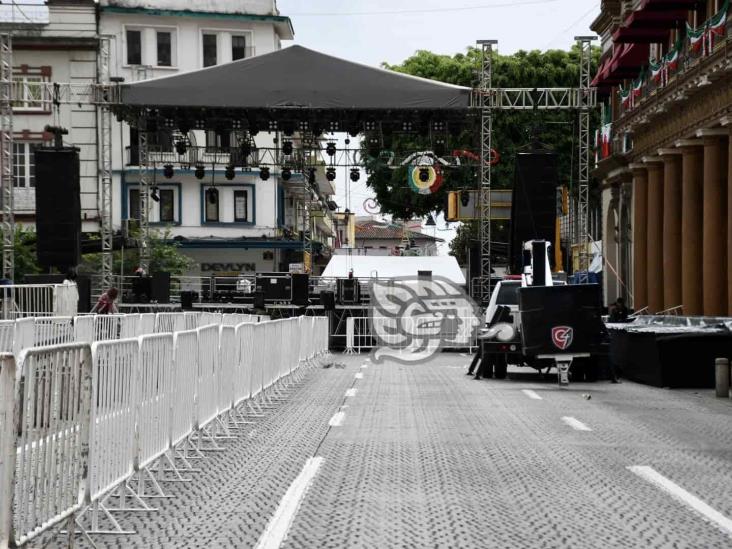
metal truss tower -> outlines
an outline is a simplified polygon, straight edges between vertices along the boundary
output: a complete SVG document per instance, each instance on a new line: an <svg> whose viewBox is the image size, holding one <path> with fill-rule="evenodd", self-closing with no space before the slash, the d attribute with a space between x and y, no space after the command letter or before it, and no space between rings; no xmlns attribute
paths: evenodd
<svg viewBox="0 0 732 549"><path fill-rule="evenodd" d="M497 41L493 40L477 41L482 51L481 81L478 90L477 106L481 112L481 145L480 218L481 272L479 296L482 304L486 304L490 297L491 255L491 206L490 201L491 179L492 117L495 110L572 110L580 112L579 137L578 207L576 213L581 243L587 242L589 232L589 185L590 147L590 114L597 104L597 94L595 89L590 87L591 69L591 44L595 37L576 37L580 50L580 88L492 88L492 54ZM586 268L587 254L583 252L584 264L580 268Z"/></svg>
<svg viewBox="0 0 732 549"><path fill-rule="evenodd" d="M591 79L591 51L593 36L577 36L576 40L580 49L580 77L579 88L580 94L579 117L578 193L578 217L577 222L579 230L579 240L576 244L580 244L580 270L584 271L589 268L589 258L588 251L584 249L587 242L592 240L589 229L589 188L590 142L590 112L593 107L592 100L592 92L590 87Z"/></svg>
<svg viewBox="0 0 732 549"><path fill-rule="evenodd" d="M102 284L105 289L113 286L113 237L112 214L112 116L110 110L98 105L99 135L99 199L100 227L102 250ZM111 38L107 36L101 36L99 43L98 68L98 83L111 87L111 70L110 66L111 52Z"/></svg>
<svg viewBox="0 0 732 549"><path fill-rule="evenodd" d="M146 273L149 272L150 262L150 244L149 221L150 191L150 180L148 139L147 122L145 118L141 117L138 124L138 144L139 166L139 247L139 265Z"/></svg>
<svg viewBox="0 0 732 549"><path fill-rule="evenodd" d="M14 280L14 236L15 232L14 215L13 170L13 123L12 100L12 38L9 33L0 34L0 160L2 164L0 176L0 183L2 191L2 203L3 217L2 221L3 243L3 277L10 280Z"/></svg>
<svg viewBox="0 0 732 549"><path fill-rule="evenodd" d="M481 48L481 58L482 68L480 86L481 134L480 185L480 236L481 258L481 274L479 288L479 298L482 303L486 303L490 299L492 262L491 255L491 227L492 221L490 196L491 192L491 160L492 138L492 69L493 47L498 42L494 40L482 40L477 42Z"/></svg>

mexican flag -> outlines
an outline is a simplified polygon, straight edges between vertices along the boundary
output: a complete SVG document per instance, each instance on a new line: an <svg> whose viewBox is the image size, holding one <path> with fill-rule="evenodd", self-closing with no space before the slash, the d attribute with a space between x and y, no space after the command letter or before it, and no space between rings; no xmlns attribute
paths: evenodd
<svg viewBox="0 0 732 549"><path fill-rule="evenodd" d="M643 84L643 80L644 74L642 70L637 79L633 81L632 85L631 94L633 98L633 104L635 104L635 99L641 96L642 92Z"/></svg>
<svg viewBox="0 0 732 549"><path fill-rule="evenodd" d="M676 71L678 68L680 53L682 46L680 39L675 45L673 49L666 54L663 59L666 66L667 71Z"/></svg>
<svg viewBox="0 0 732 549"><path fill-rule="evenodd" d="M619 86L618 93L621 100L621 103L624 108L631 108L633 103L632 98L633 100L630 90L626 90L621 86Z"/></svg>
<svg viewBox="0 0 732 549"><path fill-rule="evenodd" d="M693 28L686 22L687 34L693 52L707 56L713 51L715 37L720 37L726 35L726 27L727 13L729 6L729 0L725 0L725 2L717 13L703 24L697 28Z"/></svg>
<svg viewBox="0 0 732 549"><path fill-rule="evenodd" d="M601 137L600 158L602 159L610 157L611 151L612 127L612 123L607 123L609 124L604 124L601 128Z"/></svg>
<svg viewBox="0 0 732 549"><path fill-rule="evenodd" d="M657 61L653 59L649 59L649 68L652 80L658 85L661 86L665 85L667 81L667 74L666 70L665 58L661 58L661 59Z"/></svg>

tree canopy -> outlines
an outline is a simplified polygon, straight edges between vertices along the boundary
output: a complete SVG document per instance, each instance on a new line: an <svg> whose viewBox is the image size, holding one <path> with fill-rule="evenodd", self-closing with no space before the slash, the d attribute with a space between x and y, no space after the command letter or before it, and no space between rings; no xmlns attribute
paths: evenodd
<svg viewBox="0 0 732 549"><path fill-rule="evenodd" d="M536 140L559 154L559 181L572 187L576 169L577 117L565 112L533 112L497 111L494 116L492 143L502 159L493 169L492 178L495 188L510 188L513 182L514 160L517 152L530 148L531 142ZM493 87L578 87L580 52L576 46L569 50L519 51L511 55L493 54ZM408 187L406 169L377 169L371 171L366 184L374 191L382 212L400 219L425 216L429 213L444 210L447 191L465 188L476 188L479 184L477 170L448 170L442 187L435 193L426 196L415 193ZM480 79L481 51L471 46L464 54L440 55L422 49L399 65L383 65L386 69L458 85L475 87ZM449 136L446 150L465 149L480 152L479 120L477 116L473 127L457 136ZM391 148L400 157L418 150L424 150L430 146L429 140L414 138L395 138ZM593 49L593 72L599 59L599 48ZM461 226L462 231L475 232L474 224ZM467 236L456 239L456 245L464 246Z"/></svg>

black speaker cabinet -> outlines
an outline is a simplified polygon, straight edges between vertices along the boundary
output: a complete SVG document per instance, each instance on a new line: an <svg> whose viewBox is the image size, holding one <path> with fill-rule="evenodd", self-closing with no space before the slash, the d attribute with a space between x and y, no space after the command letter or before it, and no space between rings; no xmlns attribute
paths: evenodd
<svg viewBox="0 0 732 549"><path fill-rule="evenodd" d="M323 307L325 311L335 311L335 296L333 292L329 291L320 291L320 300Z"/></svg>
<svg viewBox="0 0 732 549"><path fill-rule="evenodd" d="M265 300L263 291L255 291L253 295L253 307L256 309L265 309Z"/></svg>
<svg viewBox="0 0 732 549"><path fill-rule="evenodd" d="M170 273L166 272L157 272L152 274L151 293L151 300L160 303L170 303Z"/></svg>
<svg viewBox="0 0 732 549"><path fill-rule="evenodd" d="M515 176L511 216L510 247L510 262L513 272L520 273L523 262L523 243L530 240L543 240L553 243L555 235L556 203L556 188L558 184L558 155L549 151L541 150L516 154ZM553 254L550 254L550 263L553 267Z"/></svg>
<svg viewBox="0 0 732 549"><path fill-rule="evenodd" d="M38 262L45 267L56 267L62 270L78 265L80 258L81 217L80 194L80 173L79 152L77 148L52 148L40 147L35 149L35 176L37 251Z"/></svg>
<svg viewBox="0 0 732 549"><path fill-rule="evenodd" d="M256 282L256 291L262 292L266 301L292 301L292 280L289 275L283 275L281 272L276 274L268 275L267 274L257 275Z"/></svg>
<svg viewBox="0 0 732 549"><path fill-rule="evenodd" d="M342 304L356 304L360 303L360 285L358 279L338 279L337 284L338 302Z"/></svg>
<svg viewBox="0 0 732 549"><path fill-rule="evenodd" d="M301 306L307 306L309 302L309 274L302 274L294 273L291 275L292 279L292 303Z"/></svg>

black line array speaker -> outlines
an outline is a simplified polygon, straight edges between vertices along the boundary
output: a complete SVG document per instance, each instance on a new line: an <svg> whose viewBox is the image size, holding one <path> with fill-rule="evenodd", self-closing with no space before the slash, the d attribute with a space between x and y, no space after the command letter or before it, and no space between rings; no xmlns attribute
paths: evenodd
<svg viewBox="0 0 732 549"><path fill-rule="evenodd" d="M294 273L291 275L292 279L292 301L293 305L306 306L309 304L309 274Z"/></svg>
<svg viewBox="0 0 732 549"><path fill-rule="evenodd" d="M55 148L40 147L35 149L35 173L37 256L39 263L45 267L56 267L62 270L78 265L80 260L81 216L80 193L80 172L79 149L71 147Z"/></svg>
<svg viewBox="0 0 732 549"><path fill-rule="evenodd" d="M170 282L171 276L169 272L156 272L152 274L151 293L151 299L158 303L170 303Z"/></svg>
<svg viewBox="0 0 732 549"><path fill-rule="evenodd" d="M511 222L510 262L513 273L521 273L523 262L522 246L524 242L531 240L544 240L548 242L554 242L556 211L556 188L558 184L558 154L548 151L533 151L528 153L520 153L516 155L516 162ZM553 254L550 254L550 263L553 268Z"/></svg>

